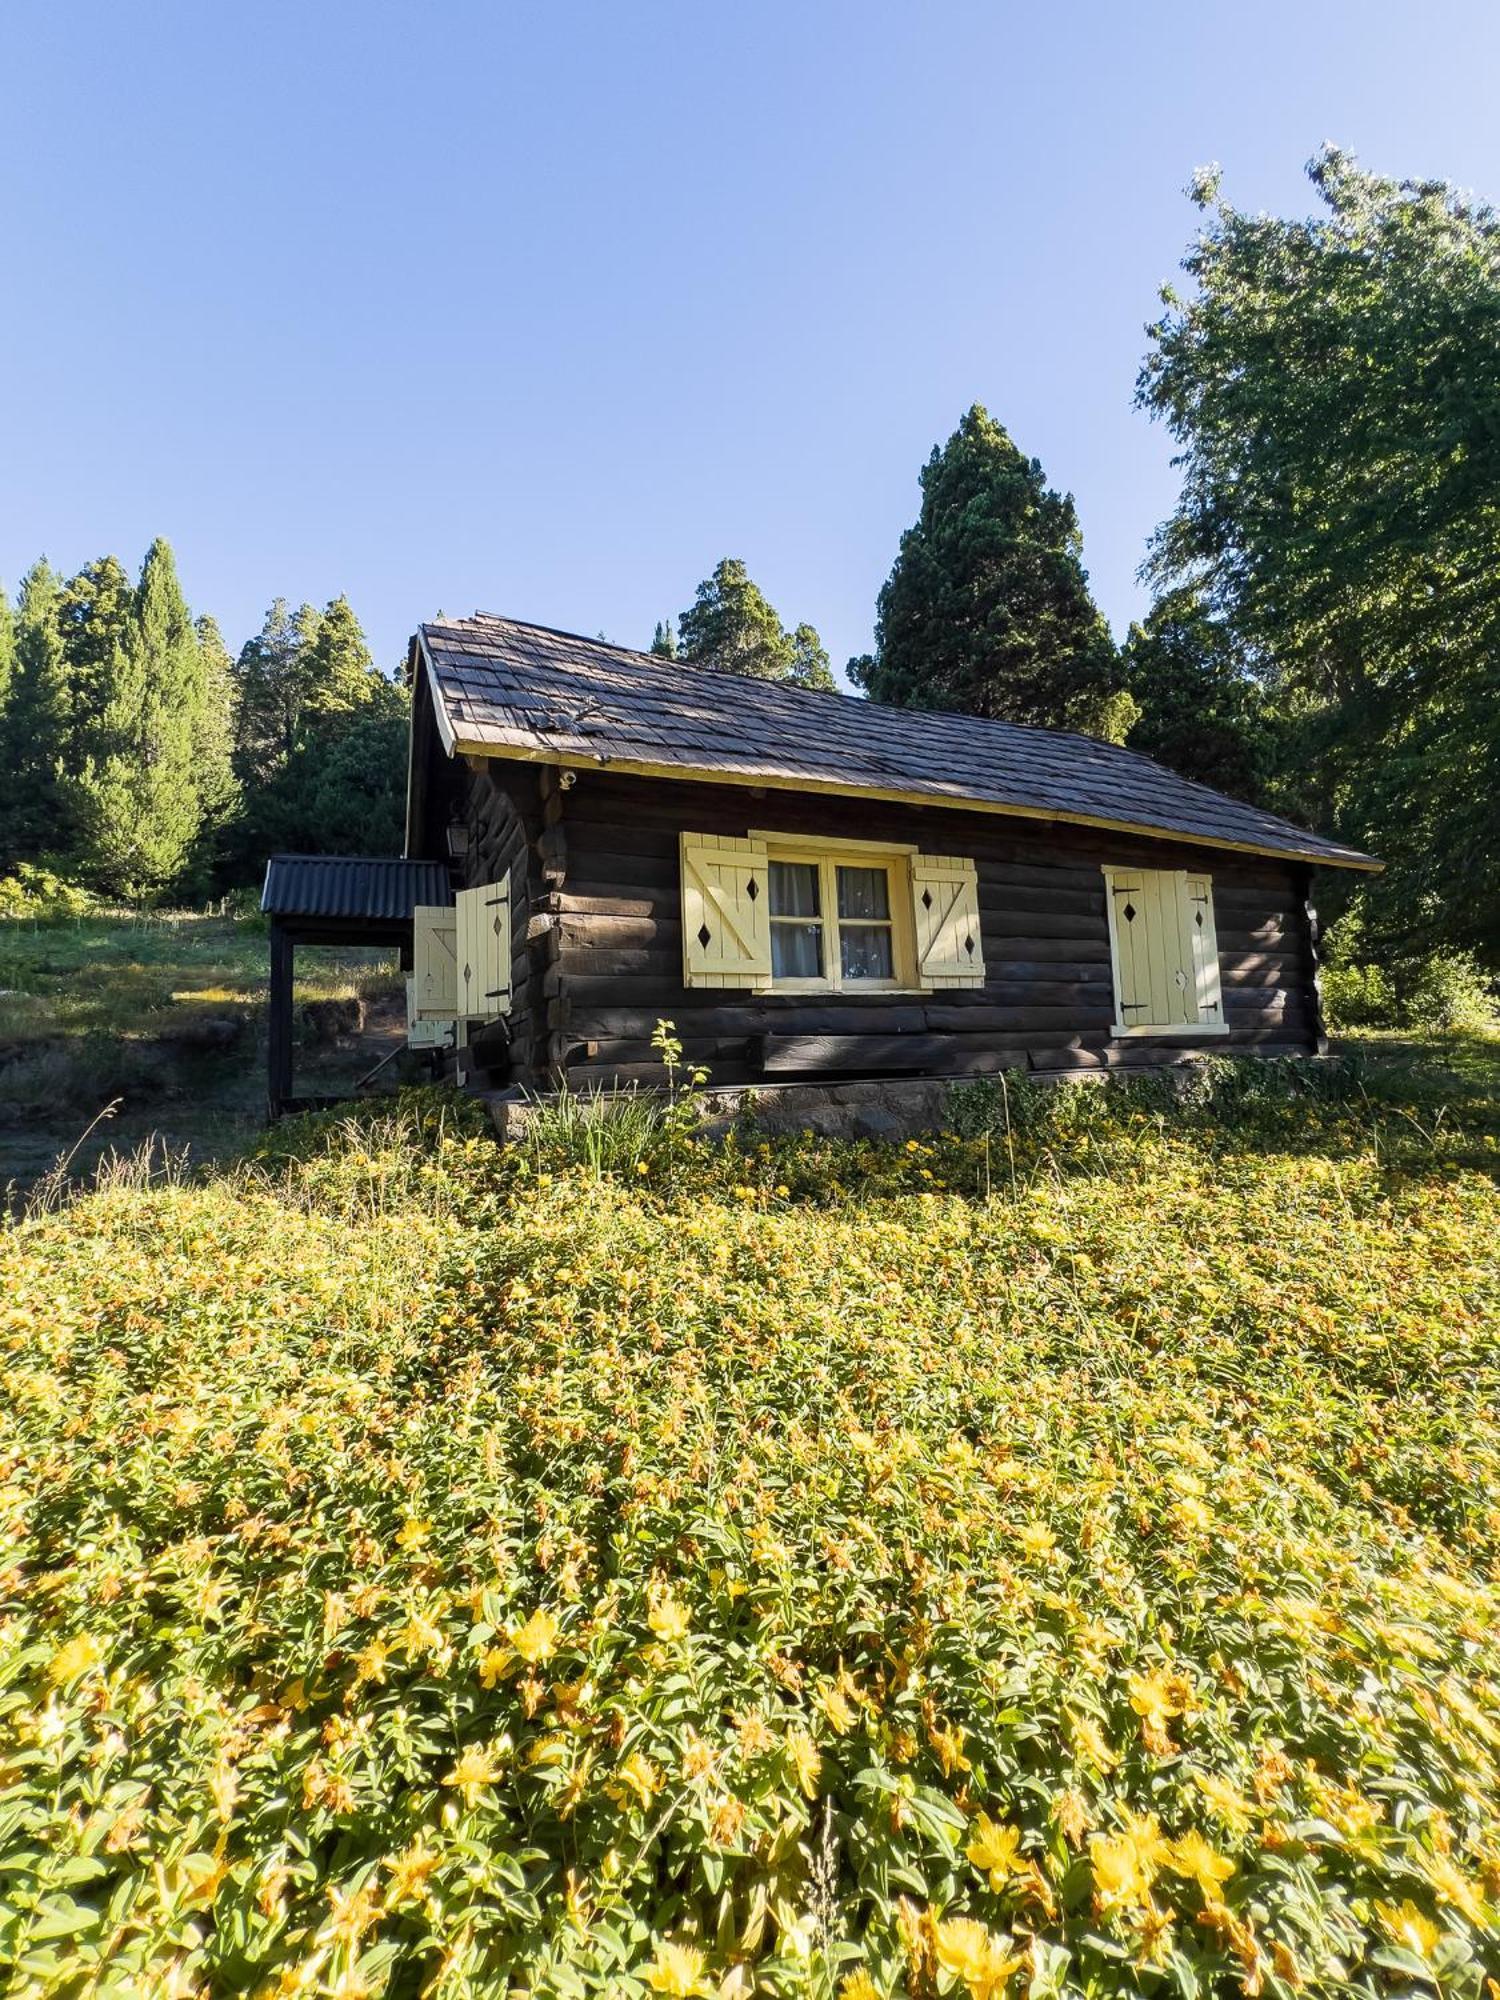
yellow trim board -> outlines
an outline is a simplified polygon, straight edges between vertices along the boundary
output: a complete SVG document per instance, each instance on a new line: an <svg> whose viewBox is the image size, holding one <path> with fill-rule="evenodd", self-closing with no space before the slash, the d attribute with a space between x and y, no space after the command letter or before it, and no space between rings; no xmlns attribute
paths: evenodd
<svg viewBox="0 0 1500 2000"><path fill-rule="evenodd" d="M455 734L452 755L581 769L593 767L604 772L684 782L713 783L744 789L769 789L872 800L921 807L988 813L1034 821L1067 823L1212 849L1245 853L1275 860L1377 873L1386 866L1379 860L1334 857L1306 851L1267 846L1051 808L1045 810L1008 803L928 792L844 784L834 780L771 773L726 771L660 764L612 756L590 758L585 754L473 740Z"/></svg>

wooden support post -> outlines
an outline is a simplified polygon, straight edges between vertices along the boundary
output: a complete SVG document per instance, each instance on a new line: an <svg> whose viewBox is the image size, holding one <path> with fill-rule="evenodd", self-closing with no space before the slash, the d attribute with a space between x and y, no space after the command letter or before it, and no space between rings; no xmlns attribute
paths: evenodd
<svg viewBox="0 0 1500 2000"><path fill-rule="evenodd" d="M1318 914L1312 900L1312 870L1303 866L1298 871L1304 918L1304 970L1308 991L1314 1052L1320 1056L1328 1055L1329 1041L1323 1004L1320 971L1320 947L1321 935Z"/></svg>
<svg viewBox="0 0 1500 2000"><path fill-rule="evenodd" d="M268 1118L274 1122L286 1108L292 1098L293 1072L292 1018L294 947L292 938L281 923L273 920L270 926L270 983L268 1025Z"/></svg>

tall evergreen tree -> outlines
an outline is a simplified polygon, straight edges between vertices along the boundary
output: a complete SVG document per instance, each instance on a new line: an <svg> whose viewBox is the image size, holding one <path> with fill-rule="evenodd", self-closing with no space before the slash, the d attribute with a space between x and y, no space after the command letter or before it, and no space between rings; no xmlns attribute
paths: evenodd
<svg viewBox="0 0 1500 2000"><path fill-rule="evenodd" d="M16 641L14 612L8 593L0 581L0 732L4 726L3 719L9 700L16 668Z"/></svg>
<svg viewBox="0 0 1500 2000"><path fill-rule="evenodd" d="M259 634L244 644L235 669L237 686L236 756L241 779L250 788L268 782L297 747L311 692L309 654L321 621L313 606L304 603L294 614L280 597L272 603Z"/></svg>
<svg viewBox="0 0 1500 2000"><path fill-rule="evenodd" d="M75 770L99 750L96 735L102 715L112 700L122 676L134 618L135 594L128 574L118 558L109 554L87 565L63 585L59 612L70 690L70 730L69 753Z"/></svg>
<svg viewBox="0 0 1500 2000"><path fill-rule="evenodd" d="M240 803L240 787L234 768L235 704L236 690L233 661L216 620L207 614L197 617L194 627L201 667L203 695L194 742L194 757L201 816L197 853L194 858L195 872L201 879L214 871L219 836L232 820Z"/></svg>
<svg viewBox="0 0 1500 2000"><path fill-rule="evenodd" d="M974 405L944 446L934 449L922 473L919 520L902 537L898 557L878 599L876 655L850 662L849 675L877 701L908 708L948 709L1026 724L1080 729L1119 741L1135 712L1122 690L1116 648L1089 592L1074 501L1048 487L1039 461L1026 458L983 406Z"/></svg>
<svg viewBox="0 0 1500 2000"><path fill-rule="evenodd" d="M123 669L97 722L98 749L79 775L86 806L90 873L100 889L134 898L158 893L182 875L203 821L195 754L202 730L205 694L203 664L169 544L157 537L147 554L136 591Z"/></svg>
<svg viewBox="0 0 1500 2000"><path fill-rule="evenodd" d="M14 627L14 669L0 724L0 858L5 864L47 857L67 866L77 834L77 801L66 755L71 721L67 669L60 619L63 583L43 557L27 571L21 586Z"/></svg>
<svg viewBox="0 0 1500 2000"><path fill-rule="evenodd" d="M678 619L678 655L684 662L750 678L784 681L825 691L834 687L826 653L813 627L803 624L790 634L739 558L724 558L710 577L699 585L694 602Z"/></svg>
<svg viewBox="0 0 1500 2000"><path fill-rule="evenodd" d="M364 632L344 595L331 600L317 619L316 628L304 654L301 671L306 688L306 713L311 718L323 719L348 715L367 706L374 694L377 675Z"/></svg>
<svg viewBox="0 0 1500 2000"><path fill-rule="evenodd" d="M678 653L677 636L672 619L657 622L649 651L653 655L671 660L677 659Z"/></svg>

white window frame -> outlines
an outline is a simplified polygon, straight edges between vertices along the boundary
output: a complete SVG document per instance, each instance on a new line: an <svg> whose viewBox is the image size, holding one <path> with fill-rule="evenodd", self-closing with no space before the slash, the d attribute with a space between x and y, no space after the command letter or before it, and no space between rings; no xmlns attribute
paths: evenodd
<svg viewBox="0 0 1500 2000"><path fill-rule="evenodd" d="M1122 1018L1121 957L1115 910L1114 880L1115 874L1164 876L1174 882L1174 896L1180 899L1185 893L1185 885L1189 872L1198 875L1207 885L1210 898L1213 894L1213 876L1205 871L1174 870L1122 864L1103 866L1105 884L1114 1017L1111 1036L1120 1039L1215 1037L1227 1035L1230 1031L1220 1003L1220 1020L1191 1023L1125 1023Z"/></svg>
<svg viewBox="0 0 1500 2000"><path fill-rule="evenodd" d="M849 840L827 841L756 831L750 836L764 841L767 861L816 866L819 870L819 923L822 933L824 975L816 978L782 978L772 974L768 990L774 993L837 993L847 995L913 993L922 991L918 975L915 931L911 906L910 858L918 852L916 845ZM882 980L846 978L842 975L837 900L837 871L840 866L867 869L883 866L887 874L892 944L893 977Z"/></svg>

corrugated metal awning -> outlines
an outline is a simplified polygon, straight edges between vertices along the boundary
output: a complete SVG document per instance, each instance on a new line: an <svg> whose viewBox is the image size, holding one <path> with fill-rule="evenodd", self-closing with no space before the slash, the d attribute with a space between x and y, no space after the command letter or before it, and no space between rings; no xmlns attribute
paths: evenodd
<svg viewBox="0 0 1500 2000"><path fill-rule="evenodd" d="M281 918L384 922L408 921L417 905L451 905L453 900L447 864L441 862L355 856L275 855L268 860L261 904L262 913Z"/></svg>

